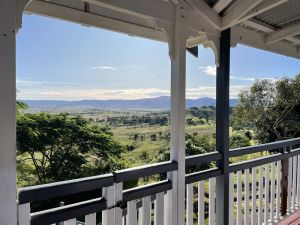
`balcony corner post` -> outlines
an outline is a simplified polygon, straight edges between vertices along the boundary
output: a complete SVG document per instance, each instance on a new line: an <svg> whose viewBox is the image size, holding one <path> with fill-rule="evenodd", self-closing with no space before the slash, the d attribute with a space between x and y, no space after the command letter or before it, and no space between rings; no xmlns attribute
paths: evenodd
<svg viewBox="0 0 300 225"><path fill-rule="evenodd" d="M185 24L186 17L184 7L180 2L176 6L176 16L175 27L169 35L169 42L171 65L171 101L170 124L171 128L170 135L170 160L178 162L178 170L168 173L168 177L172 182L172 190L168 192L166 206L165 219L167 225L180 225L184 224L185 218L185 100L186 66L186 48L187 32Z"/></svg>
<svg viewBox="0 0 300 225"><path fill-rule="evenodd" d="M229 193L229 144L229 106L230 72L230 51L231 33L230 28L221 32L219 58L220 62L217 68L216 95L216 147L218 152L222 153L222 159L218 163L218 167L222 170L223 174L216 178L216 224L221 225L229 225L230 203L232 202L229 198L230 194Z"/></svg>
<svg viewBox="0 0 300 225"><path fill-rule="evenodd" d="M16 225L17 223L16 183L16 24L17 0L2 0L0 10L0 88L0 156L0 194L0 224L11 225Z"/></svg>

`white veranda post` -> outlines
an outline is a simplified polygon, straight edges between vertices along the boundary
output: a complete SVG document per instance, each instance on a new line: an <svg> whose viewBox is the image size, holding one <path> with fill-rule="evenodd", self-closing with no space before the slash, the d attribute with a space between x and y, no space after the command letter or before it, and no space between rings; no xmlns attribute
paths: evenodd
<svg viewBox="0 0 300 225"><path fill-rule="evenodd" d="M176 10L176 19L174 35L173 34L174 42L169 46L172 48L170 57L171 59L171 125L170 159L178 162L178 171L174 173L174 171L170 177L173 185L172 196L169 200L168 204L172 212L172 218L167 225L177 225L184 224L185 198L185 98L186 66L186 34L184 22L185 17L181 14L185 12L179 3Z"/></svg>
<svg viewBox="0 0 300 225"><path fill-rule="evenodd" d="M0 13L0 182L0 225L17 225L16 217L16 157L16 125L15 121L16 105L16 11L16 0L1 0Z"/></svg>

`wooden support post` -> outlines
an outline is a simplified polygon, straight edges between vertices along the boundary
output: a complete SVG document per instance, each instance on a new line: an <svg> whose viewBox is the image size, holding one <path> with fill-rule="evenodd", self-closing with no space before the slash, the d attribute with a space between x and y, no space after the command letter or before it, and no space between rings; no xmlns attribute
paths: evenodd
<svg viewBox="0 0 300 225"><path fill-rule="evenodd" d="M17 225L16 186L16 121L15 117L16 111L16 11L17 13L16 4L16 0L1 0L0 15L0 181L0 225Z"/></svg>
<svg viewBox="0 0 300 225"><path fill-rule="evenodd" d="M183 12L184 14L183 6L179 3L176 7L176 16L175 31L172 37L174 39L173 46L171 46L173 54L170 55L171 61L171 116L170 149L170 159L178 163L178 170L171 173L169 177L172 181L172 190L171 192L172 196L169 196L167 204L171 214L168 220L168 225L180 225L184 224L185 218L185 101L186 67L186 33Z"/></svg>
<svg viewBox="0 0 300 225"><path fill-rule="evenodd" d="M281 216L285 216L287 212L287 208L288 188L288 176L289 160L287 159L281 161L282 168L281 169L282 176L281 181Z"/></svg>
<svg viewBox="0 0 300 225"><path fill-rule="evenodd" d="M230 43L231 33L230 28L221 32L220 45L220 64L217 70L217 81L216 88L217 86L216 94L217 98L216 111L216 147L218 152L222 153L222 159L218 163L218 167L223 170L223 175L217 177L216 184L216 197L217 201L216 214L217 212L216 220L216 224L221 225L228 225L229 223L229 180L229 93L230 61Z"/></svg>

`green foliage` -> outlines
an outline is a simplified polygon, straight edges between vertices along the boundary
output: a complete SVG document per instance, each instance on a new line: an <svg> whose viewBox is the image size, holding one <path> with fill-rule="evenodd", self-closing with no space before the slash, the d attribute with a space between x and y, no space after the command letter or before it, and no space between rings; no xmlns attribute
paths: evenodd
<svg viewBox="0 0 300 225"><path fill-rule="evenodd" d="M298 75L293 79L286 78L275 81L265 80L256 81L249 90L245 90L240 93L239 100L240 103L234 108L234 119L233 124L234 128L238 129L242 127L246 127L255 130L256 138L263 143L296 137L300 136L300 75Z"/></svg>
<svg viewBox="0 0 300 225"><path fill-rule="evenodd" d="M246 132L240 132L234 131L231 136L230 139L230 147L231 149L236 148L250 146L251 144L251 140L252 136L251 135L250 136L248 131Z"/></svg>
<svg viewBox="0 0 300 225"><path fill-rule="evenodd" d="M28 155L32 161L35 171L39 183L43 183L62 180L71 179L91 174L95 171L103 173L114 170L119 161L123 148L113 137L113 134L105 127L100 127L88 120L78 117L72 117L67 114L53 114L39 113L37 114L22 114L17 117L17 144L18 154Z"/></svg>

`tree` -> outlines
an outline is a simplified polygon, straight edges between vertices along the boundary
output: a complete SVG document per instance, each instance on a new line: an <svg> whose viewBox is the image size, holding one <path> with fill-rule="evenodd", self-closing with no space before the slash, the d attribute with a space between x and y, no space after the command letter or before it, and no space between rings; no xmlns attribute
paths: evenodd
<svg viewBox="0 0 300 225"><path fill-rule="evenodd" d="M90 167L96 168L97 172L101 171L103 173L114 170L119 161L123 148L113 137L112 133L105 127L101 127L88 120L78 117L73 117L67 114L55 114L40 113L36 114L22 114L17 117L17 144L18 154L28 155L34 166L39 183L43 183L62 180L71 179L90 174L84 174L84 171L91 171Z"/></svg>
<svg viewBox="0 0 300 225"><path fill-rule="evenodd" d="M300 136L300 74L293 79L285 78L276 81L268 80L258 80L247 90L242 91L239 96L239 104L234 109L233 125L235 128L246 127L255 130L256 138L263 143L296 137Z"/></svg>

